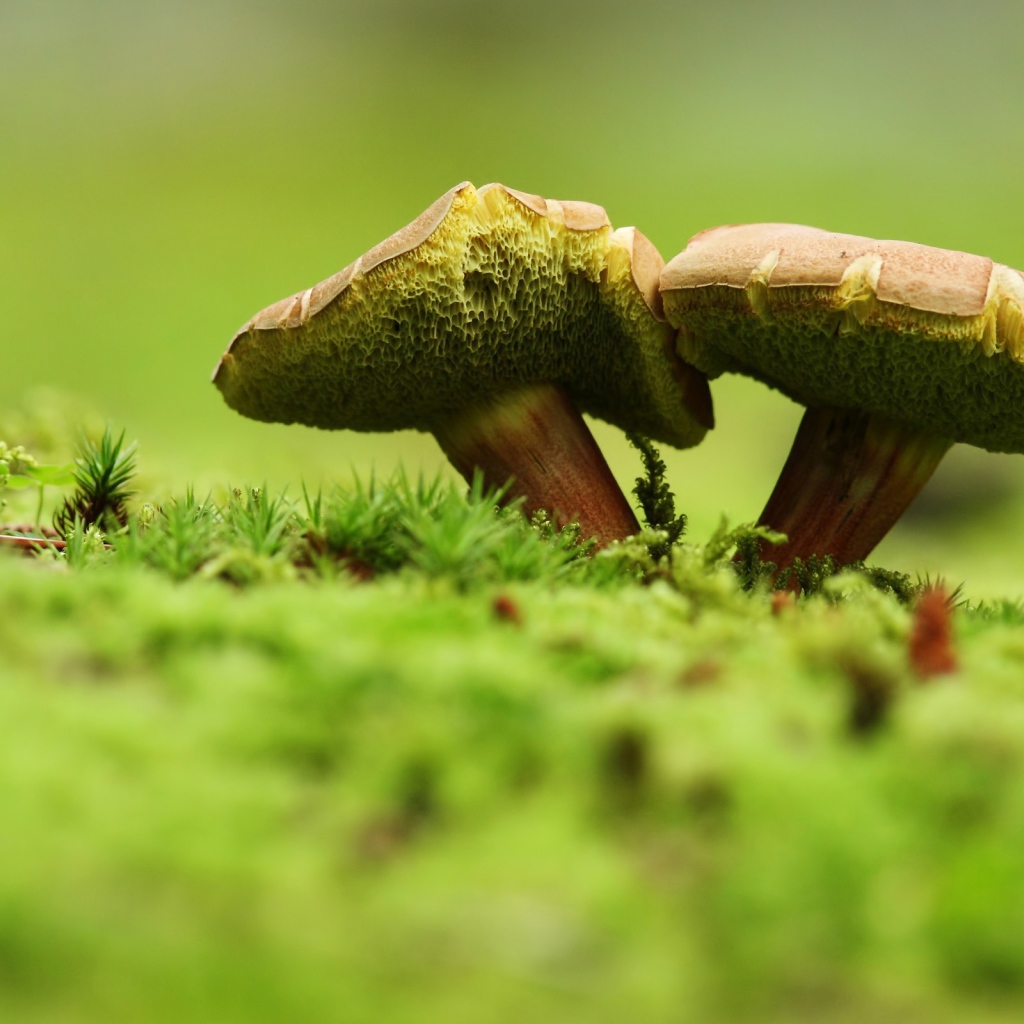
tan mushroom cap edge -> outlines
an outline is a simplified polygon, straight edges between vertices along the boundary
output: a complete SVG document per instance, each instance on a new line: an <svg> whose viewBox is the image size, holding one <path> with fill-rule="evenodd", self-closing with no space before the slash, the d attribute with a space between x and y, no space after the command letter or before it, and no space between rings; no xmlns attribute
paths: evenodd
<svg viewBox="0 0 1024 1024"><path fill-rule="evenodd" d="M628 262L633 282L649 310L660 325L666 324L661 288L661 281L665 263L658 249L639 229L631 226L615 230L610 238L609 265L614 268L617 253L622 253ZM666 357L683 403L697 424L709 431L715 427L713 401L706 377L692 365L679 358L674 351L673 331L666 331Z"/></svg>
<svg viewBox="0 0 1024 1024"><path fill-rule="evenodd" d="M340 271L313 286L274 303L254 315L235 334L225 351L226 356L240 338L254 331L301 327L337 300L357 276L364 275L383 264L413 251L427 240L444 220L459 192L474 188L470 182L463 181L445 193L410 223L375 246ZM572 231L591 231L610 226L610 221L603 207L583 201L557 201L511 188L498 183L488 183L475 191L480 198L493 189L500 189L536 214L546 217ZM646 257L634 271L634 280L652 310L661 309L656 277L651 278L649 257L641 246ZM210 379L215 381L221 368L219 361ZM655 248L644 238L650 250ZM662 262L659 254L659 275Z"/></svg>
<svg viewBox="0 0 1024 1024"><path fill-rule="evenodd" d="M723 226L694 235L686 249L667 264L661 276L661 292L684 291L718 286L744 290L755 313L769 320L765 292L787 287L832 289L831 308L849 310L863 323L871 323L878 304L923 313L921 335L939 339L947 336L978 342L987 356L1005 350L1016 362L1024 362L1024 273L987 258L906 241L878 240L800 225L767 223ZM957 329L947 333L934 317L946 317Z"/></svg>

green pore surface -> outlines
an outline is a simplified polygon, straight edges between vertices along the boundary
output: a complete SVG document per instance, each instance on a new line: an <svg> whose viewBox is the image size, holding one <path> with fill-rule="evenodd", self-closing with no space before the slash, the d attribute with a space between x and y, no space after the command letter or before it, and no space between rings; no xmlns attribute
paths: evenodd
<svg viewBox="0 0 1024 1024"><path fill-rule="evenodd" d="M678 343L682 356L712 376L731 371L755 377L804 405L866 410L925 433L997 452L1024 452L1024 366L1006 350L988 356L965 326L960 337L956 320L875 302L870 323L861 323L852 311L837 310L833 288L768 288L765 308L756 314L744 290L723 287L668 293L665 300L673 318L686 318ZM976 318L962 318L972 329Z"/></svg>
<svg viewBox="0 0 1024 1024"><path fill-rule="evenodd" d="M596 559L568 575L563 548L549 540L549 557L480 518L449 513L412 527L414 559L387 573L391 508L338 504L323 523L326 548L352 552L333 574L280 561L279 504L258 525L251 499L222 520L254 559L212 557L193 526L149 523L197 560L180 573L134 534L113 553L75 547L71 563L0 556L0 1017L21 1022L242 1022L322 1020L410 1022L700 1022L1018 1021L1024 1001L1024 872L1024 614L1011 605L954 613L958 674L918 682L907 669L912 612L851 577L822 596L774 610L769 594L740 592L731 568L700 548L680 548L648 586ZM366 560L383 568L374 581L359 582Z"/></svg>
<svg viewBox="0 0 1024 1024"><path fill-rule="evenodd" d="M254 330L240 336L223 362L216 380L229 405L248 416L267 421L297 422L320 427L386 431L402 428L425 429L474 402L521 385L548 382L565 385L582 410L675 446L694 445L705 433L685 408L675 376L670 329L654 317L632 279L627 258L608 266L611 228L577 231L533 211L499 187L479 196L471 186L455 194L451 209L430 236L412 250L355 277L337 299L301 326Z"/></svg>

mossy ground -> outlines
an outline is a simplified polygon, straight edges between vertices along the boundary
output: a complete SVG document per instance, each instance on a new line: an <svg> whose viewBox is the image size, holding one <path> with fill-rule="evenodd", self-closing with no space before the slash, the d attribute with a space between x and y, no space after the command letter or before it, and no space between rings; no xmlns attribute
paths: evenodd
<svg viewBox="0 0 1024 1024"><path fill-rule="evenodd" d="M111 551L73 540L65 559L0 557L0 1010L17 1021L563 1021L1013 1021L1024 1003L1024 775L1024 615L1017 606L960 607L952 614L958 672L922 681L909 669L914 610L850 575L795 603L741 588L723 547L677 547L655 572L638 549L585 559L563 538L445 488L392 485L310 501L295 512L279 501L241 491L216 506L187 498L135 513Z"/></svg>

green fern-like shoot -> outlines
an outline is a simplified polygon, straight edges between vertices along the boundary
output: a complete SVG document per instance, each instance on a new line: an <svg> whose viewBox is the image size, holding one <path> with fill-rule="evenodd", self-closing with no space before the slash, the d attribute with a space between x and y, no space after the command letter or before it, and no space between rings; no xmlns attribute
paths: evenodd
<svg viewBox="0 0 1024 1024"><path fill-rule="evenodd" d="M647 438L633 432L626 435L631 445L640 452L645 474L637 479L633 491L639 503L647 528L664 534L664 539L650 544L650 553L655 562L666 555L685 533L687 522L685 514L677 514L674 495L666 479L667 468L656 446Z"/></svg>
<svg viewBox="0 0 1024 1024"><path fill-rule="evenodd" d="M74 477L76 489L54 513L53 524L61 537L66 537L74 526L76 518L87 528L95 525L108 532L114 532L125 526L128 520L127 502L131 495L130 483L136 471L136 444L124 445L124 431L115 439L108 425L99 444L87 439L81 443L75 462Z"/></svg>

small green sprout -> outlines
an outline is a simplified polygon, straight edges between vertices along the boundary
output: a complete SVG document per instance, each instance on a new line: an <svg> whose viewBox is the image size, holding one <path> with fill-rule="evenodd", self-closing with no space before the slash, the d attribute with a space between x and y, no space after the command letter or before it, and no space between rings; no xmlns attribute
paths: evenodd
<svg viewBox="0 0 1024 1024"><path fill-rule="evenodd" d="M87 439L81 443L75 465L63 468L73 474L66 482L77 484L76 490L54 514L53 526L62 537L66 537L72 528L77 516L87 527L96 524L109 533L122 529L128 522L126 503L132 493L129 484L136 471L136 447L134 443L124 447L124 430L116 440L108 425L99 444Z"/></svg>
<svg viewBox="0 0 1024 1024"><path fill-rule="evenodd" d="M35 487L37 492L37 504L34 522L38 529L41 525L42 511L47 486L63 487L75 483L74 465L41 465L22 445L11 447L0 440L0 495L6 489L14 490ZM0 496L0 509L6 504Z"/></svg>

